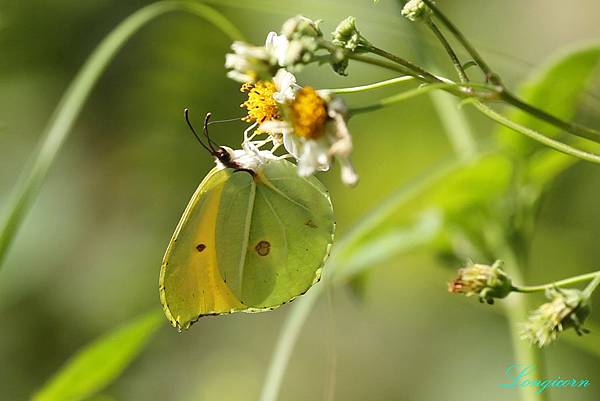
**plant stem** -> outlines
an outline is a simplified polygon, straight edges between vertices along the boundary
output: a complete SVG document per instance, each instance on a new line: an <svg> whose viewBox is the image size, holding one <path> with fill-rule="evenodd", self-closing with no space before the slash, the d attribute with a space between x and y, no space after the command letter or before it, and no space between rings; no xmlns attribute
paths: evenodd
<svg viewBox="0 0 600 401"><path fill-rule="evenodd" d="M464 83L470 81L458 57L448 41L443 34L432 20L428 20L427 25L441 43L451 60L459 77L459 80Z"/></svg>
<svg viewBox="0 0 600 401"><path fill-rule="evenodd" d="M380 88L398 83L410 81L414 80L415 78L411 76L402 76L382 81L371 84L361 86L341 88L327 89L319 89L318 92L330 93L339 94L345 94L358 93Z"/></svg>
<svg viewBox="0 0 600 401"><path fill-rule="evenodd" d="M527 136L539 142L560 152L594 163L600 164L600 155L578 149L566 144L546 136L530 128L521 125L503 116L482 103L480 102L473 102L472 105L489 118L503 125Z"/></svg>
<svg viewBox="0 0 600 401"><path fill-rule="evenodd" d="M535 367L530 380L539 380L545 377L545 366L541 349L532 346L528 343L520 338L521 325L526 319L530 306L527 298L519 294L515 294L515 296L508 297L503 304L505 309L505 314L509 324L509 332L514 352L515 359L515 363L522 364ZM501 227L491 223L484 232L486 239L492 248L501 259L505 262L504 267L507 273L516 281L523 282L519 259L505 238ZM537 393L535 387L520 387L522 401L547 401L547 392Z"/></svg>
<svg viewBox="0 0 600 401"><path fill-rule="evenodd" d="M380 100L374 104L350 109L350 114L353 115L366 112L374 111L417 96L428 93L435 90L462 87L468 87L472 88L481 87L481 84L460 84L441 83L437 84L424 85L418 88L400 93Z"/></svg>
<svg viewBox="0 0 600 401"><path fill-rule="evenodd" d="M445 129L448 139L452 146L454 151L459 158L463 160L468 160L473 158L477 153L478 148L473 131L463 109L459 107L458 100L449 94L434 91L429 95L440 120ZM423 35L418 34L415 29L413 33L412 43L418 59L435 74L437 72L434 63L428 53L422 50L424 46ZM451 51L453 49L448 45Z"/></svg>
<svg viewBox="0 0 600 401"><path fill-rule="evenodd" d="M600 132L596 130L578 124L565 121L558 118L534 106L523 101L505 89L500 94L500 99L513 106L537 118L577 136L590 140L597 143L600 143Z"/></svg>
<svg viewBox="0 0 600 401"><path fill-rule="evenodd" d="M433 13L442 23L456 38L470 55L486 76L489 79L495 79L496 76L488 65L466 38L454 24L443 14L431 0L423 0L426 5L431 9Z"/></svg>
<svg viewBox="0 0 600 401"><path fill-rule="evenodd" d="M413 63L400 57L372 45L365 48L370 52L385 58L403 66L409 70L415 75L422 78L423 82L433 83L437 83L442 82L439 78L427 71Z"/></svg>
<svg viewBox="0 0 600 401"><path fill-rule="evenodd" d="M214 25L234 40L242 38L242 33L222 15L210 7L191 1L164 1L152 4L138 10L121 22L96 48L87 60L67 89L54 112L34 155L25 171L20 177L7 203L8 207L0 226L0 270L9 247L13 240L19 227L37 195L47 174L96 82L121 47L141 28L149 22L166 13L177 11L187 12L201 17Z"/></svg>
<svg viewBox="0 0 600 401"><path fill-rule="evenodd" d="M594 272L576 276L554 282L546 284L535 286L521 286L513 285L513 291L523 293L532 293L544 291L551 288L567 286L584 282L594 279L598 279L600 276L600 271L596 271L598 272Z"/></svg>
<svg viewBox="0 0 600 401"><path fill-rule="evenodd" d="M596 272L596 276L594 278L583 291L584 295L588 298L591 297L592 294L600 284L600 271Z"/></svg>

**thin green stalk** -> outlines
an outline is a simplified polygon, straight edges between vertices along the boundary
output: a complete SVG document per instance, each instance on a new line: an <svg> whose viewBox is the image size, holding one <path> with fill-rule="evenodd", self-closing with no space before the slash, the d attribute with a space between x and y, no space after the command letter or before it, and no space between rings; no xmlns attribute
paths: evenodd
<svg viewBox="0 0 600 401"><path fill-rule="evenodd" d="M427 71L413 63L400 57L372 45L365 47L367 51L385 58L403 66L413 72L413 74L418 76L422 78L425 82L432 83L438 83L442 81L439 78Z"/></svg>
<svg viewBox="0 0 600 401"><path fill-rule="evenodd" d="M600 163L600 155L578 149L548 137L534 130L519 124L503 116L482 103L480 102L473 102L472 104L481 112L489 118L503 125L527 136L543 144L560 152L594 163Z"/></svg>
<svg viewBox="0 0 600 401"><path fill-rule="evenodd" d="M437 26L432 20L428 20L427 25L437 38L440 42L449 56L452 62L461 82L468 82L469 79L457 55L452 47L443 34Z"/></svg>
<svg viewBox="0 0 600 401"><path fill-rule="evenodd" d="M545 364L543 359L542 350L536 347L532 347L528 342L522 340L520 336L522 322L526 321L530 307L528 298L520 294L515 294L505 300L503 304L506 318L509 324L509 332L514 353L515 363L522 364L535 367L532 375L531 380L539 380L545 377ZM518 256L506 241L502 229L494 224L490 224L485 231L486 239L495 252L504 262L504 268L510 277L516 281L523 282L522 268L521 268ZM535 387L519 387L522 401L548 401L547 392L537 393Z"/></svg>
<svg viewBox="0 0 600 401"><path fill-rule="evenodd" d="M481 69L488 79L494 79L495 75L489 66L480 55L477 50L473 47L467 39L453 23L443 14L431 0L423 0L426 5L431 9L433 13L442 23L456 38L461 44Z"/></svg>
<svg viewBox="0 0 600 401"><path fill-rule="evenodd" d="M546 284L534 286L523 286L513 285L513 291L517 292L526 293L530 293L541 292L552 288L568 286L600 278L600 271L596 271L598 272L594 272L580 275L561 280Z"/></svg>
<svg viewBox="0 0 600 401"><path fill-rule="evenodd" d="M0 227L0 268L19 227L37 195L54 161L91 91L103 72L119 50L140 28L161 15L175 11L187 12L201 17L217 27L234 40L241 39L242 35L235 26L216 10L195 1L160 1L140 9L121 22L96 48L87 60L67 89L57 107L38 145L37 150L14 188Z"/></svg>
<svg viewBox="0 0 600 401"><path fill-rule="evenodd" d="M444 128L449 141L456 155L463 160L470 160L476 156L478 148L473 131L465 115L464 109L460 108L458 104L458 100L449 94L437 92L431 92L429 96ZM414 30L412 42L418 59L435 74L437 72L434 64L428 53L422 50L424 47L423 36ZM440 31L441 38L447 45L447 50L450 55L455 53ZM457 56L454 56L458 65L454 65L457 71L464 71ZM469 78L464 74L465 81Z"/></svg>
<svg viewBox="0 0 600 401"><path fill-rule="evenodd" d="M414 80L415 78L411 76L402 76L382 81L371 84L353 87L340 88L328 89L319 89L319 92L338 94L345 94L358 93L380 88L381 88L395 84Z"/></svg>
<svg viewBox="0 0 600 401"><path fill-rule="evenodd" d="M592 294L600 284L600 272L597 272L595 277L594 278L583 291L584 294L587 298L591 297Z"/></svg>
<svg viewBox="0 0 600 401"><path fill-rule="evenodd" d="M406 68L395 63L361 54L349 53L348 58L368 64L381 67L389 70L397 72L401 74L413 77L425 83L430 83L419 76L410 70Z"/></svg>
<svg viewBox="0 0 600 401"><path fill-rule="evenodd" d="M513 106L539 119L564 130L572 134L592 141L600 144L600 132L591 128L574 123L568 122L560 119L532 105L525 102L506 90L503 90L500 94L500 99Z"/></svg>
<svg viewBox="0 0 600 401"><path fill-rule="evenodd" d="M259 401L276 401L278 397L283 379L292 354L293 350L303 326L325 286L321 283L316 285L306 294L293 305L287 316L271 357L269 366L261 393L259 397Z"/></svg>
<svg viewBox="0 0 600 401"><path fill-rule="evenodd" d="M437 84L432 84L423 86L394 95L380 100L375 104L350 109L350 114L353 115L372 111L380 109L394 104L414 97L428 93L435 90L462 87L475 88L483 86L480 84L460 84L441 83Z"/></svg>

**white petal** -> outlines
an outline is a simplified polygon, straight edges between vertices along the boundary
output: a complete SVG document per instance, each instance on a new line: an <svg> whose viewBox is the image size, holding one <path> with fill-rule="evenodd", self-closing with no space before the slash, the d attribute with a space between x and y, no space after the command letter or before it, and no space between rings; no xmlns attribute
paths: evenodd
<svg viewBox="0 0 600 401"><path fill-rule="evenodd" d="M359 177L356 173L354 168L349 158L339 158L341 169L341 178L343 183L349 186L355 186L358 182Z"/></svg>
<svg viewBox="0 0 600 401"><path fill-rule="evenodd" d="M283 133L283 143L284 147L288 153L297 159L299 158L300 150L302 146L301 140L295 135L291 129Z"/></svg>
<svg viewBox="0 0 600 401"><path fill-rule="evenodd" d="M276 74L273 80L278 91L272 97L279 103L286 103L293 100L295 97L295 93L300 87L296 84L296 80L295 76L291 73L284 69L279 69Z"/></svg>

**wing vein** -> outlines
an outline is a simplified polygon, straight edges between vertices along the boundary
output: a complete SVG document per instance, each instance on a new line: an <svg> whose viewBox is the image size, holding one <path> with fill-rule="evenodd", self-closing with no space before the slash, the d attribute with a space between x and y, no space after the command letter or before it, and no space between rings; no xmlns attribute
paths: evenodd
<svg viewBox="0 0 600 401"><path fill-rule="evenodd" d="M251 185L250 195L248 201L248 206L244 226L245 235L243 236L243 240L241 246L240 258L238 268L238 272L240 279L240 284L239 293L241 299L242 291L243 275L245 267L246 257L250 233L252 217L254 205L256 189L256 186L253 181ZM242 299L239 300L243 303Z"/></svg>
<svg viewBox="0 0 600 401"><path fill-rule="evenodd" d="M276 218L283 232L284 244L284 248L286 259L287 261L288 249L288 244L287 233L285 225L283 221L279 215L275 210L271 203L268 199L266 195L259 191L259 193L273 214Z"/></svg>

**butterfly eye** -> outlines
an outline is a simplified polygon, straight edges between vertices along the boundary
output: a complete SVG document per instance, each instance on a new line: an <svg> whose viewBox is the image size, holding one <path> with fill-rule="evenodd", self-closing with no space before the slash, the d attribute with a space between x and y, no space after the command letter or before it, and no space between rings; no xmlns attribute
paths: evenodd
<svg viewBox="0 0 600 401"><path fill-rule="evenodd" d="M231 156L229 152L225 149L222 147L220 147L216 150L215 155L219 160L222 163L226 165L231 162Z"/></svg>

